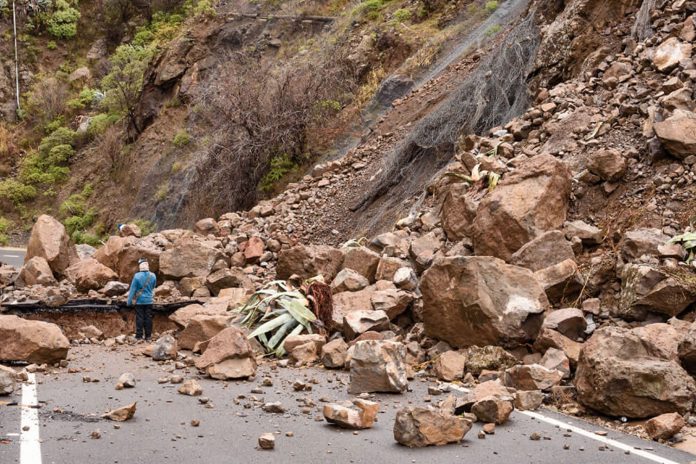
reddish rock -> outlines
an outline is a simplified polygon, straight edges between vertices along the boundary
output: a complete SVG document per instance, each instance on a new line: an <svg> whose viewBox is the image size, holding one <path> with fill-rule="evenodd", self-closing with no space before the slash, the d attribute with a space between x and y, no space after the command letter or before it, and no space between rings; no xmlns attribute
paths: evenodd
<svg viewBox="0 0 696 464"><path fill-rule="evenodd" d="M565 223L571 188L571 175L564 163L549 155L538 155L521 164L517 170L503 179L480 203L473 227L473 241L476 254L483 256L493 256L509 261L514 253L527 243L547 231L557 229Z"/></svg>
<svg viewBox="0 0 696 464"><path fill-rule="evenodd" d="M13 361L24 361L30 363L41 364L45 363L52 364L66 358L70 345L69 341L63 334L60 328L56 324L23 319L13 315L0 315L0 356L0 360Z"/></svg>
<svg viewBox="0 0 696 464"><path fill-rule="evenodd" d="M460 442L472 426L471 422L457 416L433 409L409 407L401 410L397 413L393 431L395 440L399 443L410 448L445 445L449 443L456 443Z"/></svg>
<svg viewBox="0 0 696 464"><path fill-rule="evenodd" d="M46 260L54 274L60 276L64 275L65 270L75 261L77 261L77 254L74 245L72 244L64 226L54 218L48 215L40 215L32 229L27 246L25 258L25 263L35 257L40 257Z"/></svg>
<svg viewBox="0 0 696 464"><path fill-rule="evenodd" d="M20 281L29 286L36 285L50 286L58 284L47 261L43 258L39 256L34 256L34 257L26 261L24 265L20 270L18 277Z"/></svg>
<svg viewBox="0 0 696 464"><path fill-rule="evenodd" d="M322 274L326 282L332 281L335 277L343 264L344 255L342 251L338 249L323 245L310 246L298 245L291 248L281 250L278 256L277 271L278 278L283 279L287 279L293 275L297 275L302 279L308 279Z"/></svg>
<svg viewBox="0 0 696 464"><path fill-rule="evenodd" d="M680 431L686 424L685 421L681 415L677 413L669 413L660 415L649 420L645 424L645 432L654 440L665 440L670 438Z"/></svg>
<svg viewBox="0 0 696 464"><path fill-rule="evenodd" d="M506 264L497 258L478 257L450 257L438 260L424 273L420 286L423 297L422 315L426 334L456 347L502 344L508 346L526 342L535 338L543 321L543 314L549 304L543 289L528 269Z"/></svg>
<svg viewBox="0 0 696 464"><path fill-rule="evenodd" d="M323 415L327 422L334 424L342 428L353 429L367 429L372 428L376 419L379 408L378 403L362 399L357 399L352 402L357 408L348 407L337 404L326 404L323 408Z"/></svg>
<svg viewBox="0 0 696 464"><path fill-rule="evenodd" d="M254 236L247 241L243 252L245 259L247 263L257 263L261 257L264 253L265 245L264 241L260 237Z"/></svg>
<svg viewBox="0 0 696 464"><path fill-rule="evenodd" d="M696 393L696 382L676 361L664 358L661 350L642 339L630 329L609 326L598 329L586 343L582 350L576 373L575 382L579 401L584 405L612 416L624 416L630 418L643 418L671 412L685 413L692 410Z"/></svg>
<svg viewBox="0 0 696 464"><path fill-rule="evenodd" d="M560 231L555 230L546 232L524 245L512 255L510 263L533 271L537 271L559 263L568 259L574 259L575 257L571 244L565 237L564 233Z"/></svg>
<svg viewBox="0 0 696 464"><path fill-rule="evenodd" d="M65 272L68 278L76 287L78 291L85 292L92 290L97 290L103 287L109 282L118 278L118 275L112 270L99 262L93 258L87 258L77 262L69 267Z"/></svg>
<svg viewBox="0 0 696 464"><path fill-rule="evenodd" d="M446 351L439 356L435 361L433 365L433 370L438 379L450 382L462 378L464 374L464 369L466 362L466 355L456 351Z"/></svg>

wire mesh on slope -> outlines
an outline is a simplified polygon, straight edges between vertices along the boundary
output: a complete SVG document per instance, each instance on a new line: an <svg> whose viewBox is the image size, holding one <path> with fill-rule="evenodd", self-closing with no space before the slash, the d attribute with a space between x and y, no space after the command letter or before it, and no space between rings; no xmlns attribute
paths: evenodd
<svg viewBox="0 0 696 464"><path fill-rule="evenodd" d="M410 174L415 165L422 165L419 159L447 146L453 147L460 135L468 133L481 133L493 127L505 123L525 110L528 104L527 87L526 83L530 67L540 42L539 33L533 18L533 13L512 30L498 49L498 53L490 54L473 73L468 76L454 92L429 115L417 125L412 134L387 156L381 175L372 188L351 210L356 211L366 207Z"/></svg>

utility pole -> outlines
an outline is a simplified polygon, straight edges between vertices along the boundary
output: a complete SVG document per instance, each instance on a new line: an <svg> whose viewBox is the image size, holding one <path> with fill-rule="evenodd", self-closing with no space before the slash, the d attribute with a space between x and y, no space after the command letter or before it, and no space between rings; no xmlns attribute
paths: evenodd
<svg viewBox="0 0 696 464"><path fill-rule="evenodd" d="M19 114L20 108L20 100L19 79L18 58L17 35L16 12L16 4L15 0L13 0L13 20L14 42L15 66L15 85L16 101L17 111Z"/></svg>

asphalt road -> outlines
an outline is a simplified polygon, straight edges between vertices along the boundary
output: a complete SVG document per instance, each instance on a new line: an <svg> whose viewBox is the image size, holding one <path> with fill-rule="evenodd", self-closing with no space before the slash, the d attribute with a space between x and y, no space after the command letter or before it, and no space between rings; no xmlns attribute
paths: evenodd
<svg viewBox="0 0 696 464"><path fill-rule="evenodd" d="M18 268L22 266L24 262L24 257L26 253L26 249L12 248L0 248L0 263L8 264Z"/></svg>
<svg viewBox="0 0 696 464"><path fill-rule="evenodd" d="M266 463L271 461L287 463L468 463L616 463L690 463L696 456L609 430L605 438L595 434L597 426L546 411L535 418L515 411L509 421L484 439L477 439L478 423L467 435L462 443L435 448L409 449L399 445L393 440L392 427L396 410L407 405L425 405L427 382L418 379L411 382L412 391L402 395L375 395L382 408L378 422L373 429L358 432L336 429L320 419L323 401L347 400L347 372L330 372L320 369L271 368L268 364L261 366L254 381L228 382L199 379L211 407L201 404L198 398L177 394L177 385L156 383L158 378L169 375L172 366L160 365L133 353L133 347L119 347L113 351L91 346L72 349L70 366L84 369L81 373L68 374L67 369L37 375L38 385L40 448L44 463ZM20 408L0 403L0 463L36 464L41 461L31 455L31 436L27 436L27 447L20 462L20 435L35 432L37 427L26 426ZM119 424L100 419L99 415L109 409L125 405L137 400L137 412L131 421ZM119 375L127 371L134 373L138 381L136 388L116 391L114 385ZM256 450L258 435L267 432L276 433L276 449L271 451ZM271 414L262 411L254 401L280 401L287 409L286 414ZM318 381L310 392L295 392L291 384L297 379ZM187 378L198 376L194 368L175 371ZM273 386L260 387L264 376L272 378ZM528 437L534 432L541 433L543 440L533 441ZM98 383L83 383L83 376L99 379ZM96 429L101 432L101 439L89 438ZM308 399L313 404L308 411L301 411ZM33 400L25 394L22 400L30 405ZM548 420L559 420L564 425L548 424ZM9 398L20 402L22 395L16 394ZM201 421L199 428L191 425L193 419ZM24 413L33 414L32 408L24 408ZM251 393L258 387L263 393ZM609 445L597 440L610 440Z"/></svg>

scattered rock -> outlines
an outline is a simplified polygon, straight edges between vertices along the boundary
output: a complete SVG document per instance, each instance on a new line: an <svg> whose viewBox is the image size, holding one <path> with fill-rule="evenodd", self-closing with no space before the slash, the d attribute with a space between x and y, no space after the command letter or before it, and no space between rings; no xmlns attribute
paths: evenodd
<svg viewBox="0 0 696 464"><path fill-rule="evenodd" d="M654 440L665 440L670 438L676 434L687 424L681 415L677 413L668 413L660 415L649 420L645 424L645 432Z"/></svg>
<svg viewBox="0 0 696 464"><path fill-rule="evenodd" d="M195 379L188 379L181 384L177 391L181 394L191 396L200 396L202 393L202 388Z"/></svg>
<svg viewBox="0 0 696 464"><path fill-rule="evenodd" d="M275 448L275 437L273 433L265 433L258 437L258 444L260 449L265 450L271 450Z"/></svg>
<svg viewBox="0 0 696 464"><path fill-rule="evenodd" d="M346 362L348 347L347 343L342 338L338 338L326 343L321 350L321 361L326 368L335 369L339 369L344 367Z"/></svg>
<svg viewBox="0 0 696 464"><path fill-rule="evenodd" d="M16 372L11 368L0 365L0 396L12 394L16 388Z"/></svg>
<svg viewBox="0 0 696 464"><path fill-rule="evenodd" d="M136 381L135 376L131 373L123 373L119 378L116 385L120 385L124 388L134 388L136 385Z"/></svg>
<svg viewBox="0 0 696 464"><path fill-rule="evenodd" d="M393 431L395 440L399 443L410 448L445 445L449 443L457 443L461 441L472 426L471 422L460 417L432 409L408 407L397 412Z"/></svg>
<svg viewBox="0 0 696 464"><path fill-rule="evenodd" d="M350 376L349 393L354 394L366 392L391 392L400 393L406 390L408 383L404 361L406 354L406 349L403 344L391 341L359 341L349 349L350 365Z"/></svg>
<svg viewBox="0 0 696 464"><path fill-rule="evenodd" d="M176 339L172 336L167 334L158 339L153 346L151 355L153 360L158 361L163 361L172 359L176 359L178 352L178 345Z"/></svg>
<svg viewBox="0 0 696 464"><path fill-rule="evenodd" d="M126 406L112 410L102 416L102 417L113 421L122 422L128 421L134 417L136 410L136 403L133 403Z"/></svg>
<svg viewBox="0 0 696 464"><path fill-rule="evenodd" d="M464 369L467 359L465 354L455 351L447 351L439 355L433 365L433 370L438 379L450 382L462 378L464 374Z"/></svg>
<svg viewBox="0 0 696 464"><path fill-rule="evenodd" d="M338 425L339 427L351 429L367 429L372 427L376 419L379 408L379 403L361 399L357 399L352 402L357 408L357 409L336 404L326 404L323 408L323 414L325 419L329 422Z"/></svg>
<svg viewBox="0 0 696 464"><path fill-rule="evenodd" d="M255 374L257 365L251 345L244 334L239 328L232 326L221 331L209 341L208 345L202 356L194 362L197 368L205 371L212 378L221 380L247 378Z"/></svg>

